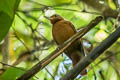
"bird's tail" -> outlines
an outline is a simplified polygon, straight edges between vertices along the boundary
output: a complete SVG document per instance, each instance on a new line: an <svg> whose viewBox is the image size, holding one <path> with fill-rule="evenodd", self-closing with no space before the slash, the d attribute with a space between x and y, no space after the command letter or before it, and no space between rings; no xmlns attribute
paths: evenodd
<svg viewBox="0 0 120 80"><path fill-rule="evenodd" d="M81 59L81 57L82 59L84 55L80 54L82 55L78 55L81 53L78 51L75 52L71 54L72 66L74 67ZM85 69L79 74L82 75L86 75L87 73L87 69Z"/></svg>

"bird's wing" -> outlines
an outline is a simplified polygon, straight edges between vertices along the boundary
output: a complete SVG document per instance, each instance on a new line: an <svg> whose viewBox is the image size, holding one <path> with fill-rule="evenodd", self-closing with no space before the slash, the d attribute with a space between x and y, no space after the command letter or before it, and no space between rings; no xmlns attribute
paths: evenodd
<svg viewBox="0 0 120 80"><path fill-rule="evenodd" d="M75 32L76 34L77 31L74 26L70 21L66 21L71 27Z"/></svg>

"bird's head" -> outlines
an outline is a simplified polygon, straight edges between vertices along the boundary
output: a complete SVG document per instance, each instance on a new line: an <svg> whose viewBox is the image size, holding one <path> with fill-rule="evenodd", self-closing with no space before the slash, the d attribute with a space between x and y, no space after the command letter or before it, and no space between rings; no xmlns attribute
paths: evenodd
<svg viewBox="0 0 120 80"><path fill-rule="evenodd" d="M61 15L55 14L50 17L50 21L53 25L54 24L59 21L64 19L60 16Z"/></svg>

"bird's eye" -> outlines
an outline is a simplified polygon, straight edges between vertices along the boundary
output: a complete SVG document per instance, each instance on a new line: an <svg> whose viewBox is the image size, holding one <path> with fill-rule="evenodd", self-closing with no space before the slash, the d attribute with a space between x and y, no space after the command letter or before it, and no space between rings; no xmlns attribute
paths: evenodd
<svg viewBox="0 0 120 80"><path fill-rule="evenodd" d="M57 17L59 15L56 14L53 16Z"/></svg>

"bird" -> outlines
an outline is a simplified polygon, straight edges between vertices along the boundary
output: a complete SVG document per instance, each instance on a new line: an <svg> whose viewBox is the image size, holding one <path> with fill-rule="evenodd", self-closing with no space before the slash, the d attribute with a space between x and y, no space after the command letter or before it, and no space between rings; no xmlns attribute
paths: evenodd
<svg viewBox="0 0 120 80"><path fill-rule="evenodd" d="M64 44L64 42L74 35L75 33L76 35L77 31L74 26L71 22L64 19L64 18L57 14L53 14L55 15L50 16L50 18L49 18L52 25L52 35L54 40L58 46L62 44ZM81 39L80 39L76 41L65 50L64 52L72 61L72 65L73 67L85 56L81 41ZM86 75L87 71L85 68L80 74L81 75Z"/></svg>

